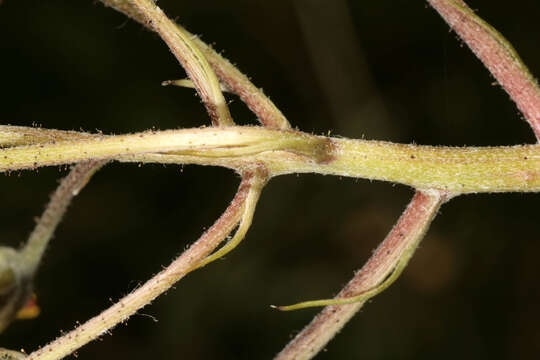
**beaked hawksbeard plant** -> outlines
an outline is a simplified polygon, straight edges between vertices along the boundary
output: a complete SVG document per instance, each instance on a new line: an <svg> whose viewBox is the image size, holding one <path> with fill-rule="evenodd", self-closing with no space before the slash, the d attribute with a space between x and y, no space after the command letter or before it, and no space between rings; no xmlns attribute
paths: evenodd
<svg viewBox="0 0 540 360"><path fill-rule="evenodd" d="M61 182L25 244L19 249L0 247L0 331L5 329L14 319L35 316L37 308L33 300L32 283L48 243L73 197L77 195L96 171L112 162L213 165L232 169L242 177L237 192L223 213L209 229L166 268L104 311L44 346L28 354L6 349L2 353L3 359L60 359L74 352L128 318L170 288L189 273L227 254L241 242L250 227L259 197L266 183L275 176L298 173L314 173L388 181L412 186L416 192L403 214L367 262L333 299L307 301L292 305L274 307L284 311L317 306L325 307L275 358L280 360L313 358L366 302L391 285L401 274L442 204L462 194L497 192L540 192L540 148L539 144L489 147L436 147L313 135L292 128L286 117L249 79L210 46L167 17L152 0L101 0L105 5L123 13L159 35L190 77L165 83L195 89L208 113L212 126L162 131L153 130L124 135L115 135L4 125L0 127L0 170L5 172L49 166L73 164L69 173ZM540 140L540 89L517 53L501 34L481 19L462 0L427 0L430 4L471 49L510 96ZM260 126L237 126L222 92L235 93L257 117Z"/></svg>

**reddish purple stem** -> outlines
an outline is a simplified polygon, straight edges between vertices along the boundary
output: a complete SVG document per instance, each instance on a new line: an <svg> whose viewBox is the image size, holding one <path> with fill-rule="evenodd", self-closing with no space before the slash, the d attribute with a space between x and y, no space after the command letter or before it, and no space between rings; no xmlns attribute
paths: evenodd
<svg viewBox="0 0 540 360"><path fill-rule="evenodd" d="M472 11L462 0L427 0L431 5L470 48L486 67L510 96L524 116L534 131L536 138L540 140L540 90L536 81L504 38L488 25L471 16Z"/></svg>

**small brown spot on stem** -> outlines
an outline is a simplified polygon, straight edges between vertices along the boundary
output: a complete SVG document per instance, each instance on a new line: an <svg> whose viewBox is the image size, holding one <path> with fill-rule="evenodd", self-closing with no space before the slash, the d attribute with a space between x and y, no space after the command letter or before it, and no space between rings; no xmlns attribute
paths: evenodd
<svg viewBox="0 0 540 360"><path fill-rule="evenodd" d="M316 157L317 157L316 161L321 164L328 164L335 160L336 158L335 154L337 146L334 141L330 138L321 138L321 145L317 144Z"/></svg>

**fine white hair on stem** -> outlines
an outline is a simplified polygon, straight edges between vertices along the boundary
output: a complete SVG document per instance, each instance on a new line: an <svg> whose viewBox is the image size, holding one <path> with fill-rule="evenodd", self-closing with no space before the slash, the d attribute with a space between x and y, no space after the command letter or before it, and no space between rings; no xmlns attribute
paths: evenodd
<svg viewBox="0 0 540 360"><path fill-rule="evenodd" d="M214 225L168 267L97 316L28 356L29 359L60 359L100 336L151 302L190 272L215 260L233 250L244 238L251 224L262 189L268 180L275 176L294 173L317 173L389 181L410 186L417 192L394 227L362 268L334 299L310 301L279 309L290 310L311 306L326 306L316 318L277 355L278 360L308 359L316 355L363 305L366 300L387 288L401 274L443 203L455 195L483 192L540 192L540 144L531 145L457 148L409 145L314 135L294 130L278 108L234 66L196 36L168 18L153 0L101 0L106 4L137 20L160 36L188 74L189 80L177 82L183 86L192 86L197 90L214 126L207 128L155 131L115 136L68 131L0 126L0 172L57 165L76 164L57 189L24 248L19 252L5 247L0 258L13 255L30 275L35 273L44 250L69 203L101 165L108 161L212 165L232 169L242 176L241 184L231 203ZM517 105L540 141L540 87L512 46L501 34L479 17L461 0L427 0L485 65ZM223 95L224 90L237 94L264 126L235 126ZM0 356L20 358L21 354L0 351ZM22 296L17 297L19 306L32 289L28 286ZM231 240L218 250L212 253L235 230ZM0 310L17 308L4 306Z"/></svg>
<svg viewBox="0 0 540 360"><path fill-rule="evenodd" d="M235 249L244 238L252 222L254 213L263 187L267 180L267 173L263 170L254 172L252 183L243 206L244 207L241 221L232 239L231 239L222 247L204 259L190 270L188 271L190 272L202 267L224 256L228 253Z"/></svg>
<svg viewBox="0 0 540 360"><path fill-rule="evenodd" d="M448 199L448 194L441 192L431 191L427 192L417 191L402 215L391 231L362 268L339 293L335 298L339 304L339 299L346 299L373 289L386 280L401 263L408 261L424 236L442 203ZM352 303L326 306L273 360L303 360L310 359L318 353L342 328L360 309L368 298L364 297Z"/></svg>
<svg viewBox="0 0 540 360"><path fill-rule="evenodd" d="M236 195L229 206L217 221L194 243L166 268L145 283L101 313L69 332L58 338L49 344L28 355L28 360L53 360L60 359L72 353L89 342L99 337L118 324L125 321L140 309L149 304L158 296L169 289L189 272L227 237L230 232L234 229L245 213L245 205L251 193L251 201L256 200L259 190L252 191L252 186L261 187L260 181L252 171L246 171Z"/></svg>

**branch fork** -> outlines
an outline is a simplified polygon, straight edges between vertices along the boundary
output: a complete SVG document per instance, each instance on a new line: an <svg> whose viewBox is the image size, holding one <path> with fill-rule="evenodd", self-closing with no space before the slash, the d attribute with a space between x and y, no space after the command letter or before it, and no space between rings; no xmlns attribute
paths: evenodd
<svg viewBox="0 0 540 360"><path fill-rule="evenodd" d="M455 196L466 193L502 191L540 191L540 145L484 148L440 148L317 136L291 130L290 124L276 106L237 69L201 40L167 18L161 9L151 0L101 0L104 4L122 12L154 31L163 39L190 77L176 84L195 88L207 110L213 127L112 136L53 130L0 126L0 171L70 163L77 163L57 189L25 246L20 250L0 247L0 296L6 296L11 305L0 310L0 331L10 323L17 311L31 295L31 285L45 248L68 205L100 167L110 160L133 162L189 163L224 166L233 169L241 175L241 183L231 203L217 221L192 245L166 268L144 284L97 316L27 356L16 352L0 350L3 359L60 359L100 336L148 304L190 272L206 265L234 249L247 234L262 188L271 177L296 172L313 172L398 182L412 186L417 191L396 224L368 261L334 299L310 301L278 308L290 310L313 306L327 306L276 356L278 360L309 359L318 353L368 299L384 290L399 277L443 203ZM536 82L510 44L495 30L481 19L461 0L428 0L482 61L513 99L540 141L540 91ZM224 89L237 94L257 116L263 127L239 127L235 125L223 96ZM233 239L213 252L235 229Z"/></svg>

